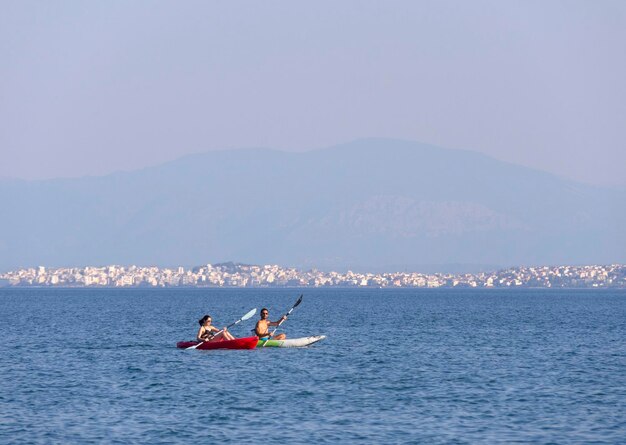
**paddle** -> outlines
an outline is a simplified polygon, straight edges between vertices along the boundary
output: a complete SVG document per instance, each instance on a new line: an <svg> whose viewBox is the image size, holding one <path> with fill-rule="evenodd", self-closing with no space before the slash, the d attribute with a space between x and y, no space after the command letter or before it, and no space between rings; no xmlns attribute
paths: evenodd
<svg viewBox="0 0 626 445"><path fill-rule="evenodd" d="M246 320L252 317L256 313L257 309L255 307L235 322L228 325L226 329L228 329L242 321ZM191 349L195 349L200 345L204 343L204 342L205 341L197 343L197 344L190 347L186 348L186 350ZM216 337L214 336L218 335L224 331L224 329L222 329L214 334L211 338Z"/></svg>
<svg viewBox="0 0 626 445"><path fill-rule="evenodd" d="M284 317L288 317L295 308L302 302L303 296L302 294L297 301L291 308L284 316ZM276 327L269 336L267 341L266 339L262 346L263 348L272 337L278 328L285 320L285 318L282 318L282 319Z"/></svg>

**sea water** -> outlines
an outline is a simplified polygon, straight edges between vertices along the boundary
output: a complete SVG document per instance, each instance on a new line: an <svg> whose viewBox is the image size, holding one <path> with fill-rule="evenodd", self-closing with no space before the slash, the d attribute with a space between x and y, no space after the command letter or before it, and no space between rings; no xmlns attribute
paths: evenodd
<svg viewBox="0 0 626 445"><path fill-rule="evenodd" d="M251 443L273 441L284 443L626 443L626 291L540 290L268 289L18 289L0 288L0 443ZM325 334L327 339L308 348L204 351L176 349L175 342L195 338L200 316L210 314L218 327L229 324L253 308L268 307L273 321L289 308L303 292L304 300L283 326L289 338ZM235 336L249 336L256 317L231 328Z"/></svg>

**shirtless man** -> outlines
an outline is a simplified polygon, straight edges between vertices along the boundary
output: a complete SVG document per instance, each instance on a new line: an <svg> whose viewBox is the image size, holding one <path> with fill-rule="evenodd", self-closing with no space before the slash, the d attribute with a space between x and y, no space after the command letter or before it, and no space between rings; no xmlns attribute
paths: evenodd
<svg viewBox="0 0 626 445"><path fill-rule="evenodd" d="M269 327L273 326L277 326L288 317L284 316L282 318L275 322L269 321L269 312L267 308L263 308L260 313L261 319L257 323L255 329L255 334L261 339L268 340L271 336L269 331ZM273 336L273 339L278 340L284 340L287 336L283 333Z"/></svg>

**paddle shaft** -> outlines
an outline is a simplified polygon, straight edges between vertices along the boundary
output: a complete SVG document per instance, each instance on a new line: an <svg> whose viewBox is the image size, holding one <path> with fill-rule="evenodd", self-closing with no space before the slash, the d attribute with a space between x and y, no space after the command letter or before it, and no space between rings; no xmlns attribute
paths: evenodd
<svg viewBox="0 0 626 445"><path fill-rule="evenodd" d="M242 321L244 319L240 319L233 323L232 323L229 325L224 329L220 330L214 334L213 334L212 338L218 335L228 329Z"/></svg>

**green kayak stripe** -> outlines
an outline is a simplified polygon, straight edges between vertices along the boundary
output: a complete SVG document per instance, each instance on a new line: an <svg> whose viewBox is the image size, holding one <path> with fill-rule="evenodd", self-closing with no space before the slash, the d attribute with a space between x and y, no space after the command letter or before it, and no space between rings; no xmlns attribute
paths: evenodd
<svg viewBox="0 0 626 445"><path fill-rule="evenodd" d="M257 347L280 347L283 343L283 341L281 340L276 340L270 339L270 340L263 341L265 340L259 340L257 344ZM265 346L264 345L265 342Z"/></svg>

